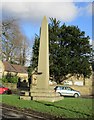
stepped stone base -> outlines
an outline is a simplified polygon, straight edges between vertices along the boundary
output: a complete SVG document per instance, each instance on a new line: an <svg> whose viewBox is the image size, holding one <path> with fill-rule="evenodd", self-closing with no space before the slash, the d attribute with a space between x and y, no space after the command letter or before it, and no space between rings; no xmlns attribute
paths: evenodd
<svg viewBox="0 0 94 120"><path fill-rule="evenodd" d="M44 101L53 102L58 101L64 99L64 97L59 97L61 96L57 97L49 97L37 96L32 96L31 99L33 100L40 101Z"/></svg>
<svg viewBox="0 0 94 120"><path fill-rule="evenodd" d="M20 99L27 100L31 100L31 97L29 96L20 96Z"/></svg>
<svg viewBox="0 0 94 120"><path fill-rule="evenodd" d="M20 94L20 99L27 100L31 100L30 92L26 91L21 91Z"/></svg>
<svg viewBox="0 0 94 120"><path fill-rule="evenodd" d="M32 88L29 93L29 91L21 91L20 94L20 99L26 100L30 100L43 101L53 102L58 101L64 99L64 97L62 96L60 96L60 94L55 92L54 90L49 88L50 89L42 89Z"/></svg>
<svg viewBox="0 0 94 120"><path fill-rule="evenodd" d="M57 93L53 90L49 89L31 89L30 91L31 95L30 95L32 100L41 101L46 101L53 102L58 101L64 99L64 97L61 97L59 93Z"/></svg>

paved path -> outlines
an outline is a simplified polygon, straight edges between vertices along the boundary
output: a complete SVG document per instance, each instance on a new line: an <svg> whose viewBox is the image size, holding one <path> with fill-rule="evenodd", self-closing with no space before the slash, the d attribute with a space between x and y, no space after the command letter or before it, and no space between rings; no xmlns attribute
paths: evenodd
<svg viewBox="0 0 94 120"><path fill-rule="evenodd" d="M3 120L43 120L43 118L42 117L33 115L34 114L24 113L24 112L13 109L8 108L6 107L2 107L0 104L0 120L2 119Z"/></svg>

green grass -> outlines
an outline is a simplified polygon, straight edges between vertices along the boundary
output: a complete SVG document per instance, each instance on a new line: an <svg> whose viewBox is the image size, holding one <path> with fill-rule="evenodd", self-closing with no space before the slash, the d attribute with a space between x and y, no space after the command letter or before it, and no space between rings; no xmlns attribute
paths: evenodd
<svg viewBox="0 0 94 120"><path fill-rule="evenodd" d="M92 117L92 102L94 102L94 98L92 101L92 99L78 98L63 98L65 99L57 102L52 103L50 102L46 102L40 101L42 102L35 101L19 100L19 96L13 95L2 95L2 99L0 99L0 102L5 103L9 105L15 106L21 108L27 108L41 112L48 113L52 115L63 117L70 118L88 118Z"/></svg>

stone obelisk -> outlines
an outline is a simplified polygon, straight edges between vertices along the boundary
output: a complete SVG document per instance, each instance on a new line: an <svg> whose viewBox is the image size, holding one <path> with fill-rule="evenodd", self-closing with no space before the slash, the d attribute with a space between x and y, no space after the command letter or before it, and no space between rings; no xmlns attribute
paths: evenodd
<svg viewBox="0 0 94 120"><path fill-rule="evenodd" d="M32 85L31 90L30 88L31 98L33 100L41 101L40 100L53 102L56 101L64 99L62 98L64 97L60 97L60 95L54 91L54 89L49 86L49 46L48 31L48 25L46 17L44 16L42 23L41 29L40 42L39 54L38 65L37 80L37 85L35 86Z"/></svg>
<svg viewBox="0 0 94 120"><path fill-rule="evenodd" d="M48 30L48 25L47 20L45 15L42 22L41 30L40 43L39 54L38 65L38 69L37 84L37 88L43 88L47 89L49 84L49 45Z"/></svg>
<svg viewBox="0 0 94 120"><path fill-rule="evenodd" d="M54 90L54 88L51 88L49 85L49 46L48 31L48 25L46 17L44 16L42 23L41 29L40 44L39 53L38 66L37 79L36 77L37 83L36 87L35 85L34 87L33 83L30 89L30 93L26 93L25 91L25 96L20 96L20 99L36 100L38 101L42 100L43 101L48 101L52 102L56 101L61 100L64 98L60 96L58 92L57 94Z"/></svg>

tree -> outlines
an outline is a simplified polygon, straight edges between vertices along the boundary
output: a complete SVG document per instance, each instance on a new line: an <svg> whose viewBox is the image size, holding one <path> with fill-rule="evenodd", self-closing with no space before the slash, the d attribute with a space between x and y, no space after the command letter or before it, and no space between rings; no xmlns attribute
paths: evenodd
<svg viewBox="0 0 94 120"><path fill-rule="evenodd" d="M76 74L78 76L83 75L85 77L89 77L91 73L89 59L90 59L91 47L89 44L89 36L86 36L84 31L82 31L77 27L79 26L67 26L64 24L60 26L60 21L55 20L57 19L50 18L49 29L49 37L50 45L49 43L50 49L50 54L49 52L50 58L50 74L56 82L60 82L64 80L68 74L72 75ZM34 60L33 58L33 65L37 66L38 56L36 55L39 55L34 53L38 53L39 42L38 40L38 43L34 43L33 50L33 56L36 56ZM37 50L36 48L35 46L37 46Z"/></svg>
<svg viewBox="0 0 94 120"><path fill-rule="evenodd" d="M34 71L34 67L35 69L38 65L38 61L39 49L39 41L40 39L38 35L36 33L35 38L35 39L32 52L31 65L31 67Z"/></svg>
<svg viewBox="0 0 94 120"><path fill-rule="evenodd" d="M60 21L55 20L57 19L50 18L51 23L50 21L49 26L49 42L50 40L49 44L50 43L49 47L50 49L49 50L50 54L49 59L50 57L50 63L49 61L50 65L50 76L52 76L55 81L57 82L59 78L60 80L60 69L58 69L59 65L58 62L58 58L59 52L58 54L59 50L59 43L58 45L59 40L60 28ZM59 57L60 59L60 56Z"/></svg>
<svg viewBox="0 0 94 120"><path fill-rule="evenodd" d="M29 42L28 42L26 37L24 36L23 35L23 40L21 44L21 46L19 46L19 52L16 58L17 61L19 61L19 64L24 65L25 65L25 64L28 60L29 53L30 51L28 45L29 47Z"/></svg>
<svg viewBox="0 0 94 120"><path fill-rule="evenodd" d="M28 48L27 42L28 43L26 38L22 33L19 26L16 21L17 20L10 19L8 20L6 20L2 21L2 60L4 60L8 61L12 63L16 63L18 64L25 65L26 61L26 51Z"/></svg>
<svg viewBox="0 0 94 120"><path fill-rule="evenodd" d="M65 68L67 64L68 73L71 74L84 75L84 77L86 77L90 76L91 71L90 68L89 57L90 59L91 48L89 44L89 36L85 37L85 32L81 31L78 27L79 26L69 26L65 27L65 29L64 31L64 27L62 25L61 27L61 31L60 38L61 36L60 42L62 42L62 45L64 48L60 50L65 50L66 56L65 54L66 58L65 59L66 63ZM62 57L64 58L63 55Z"/></svg>

